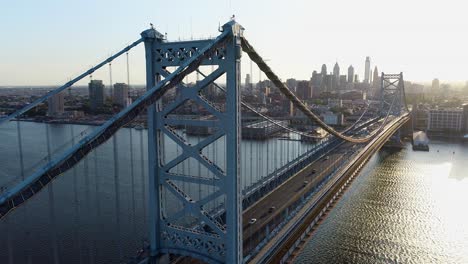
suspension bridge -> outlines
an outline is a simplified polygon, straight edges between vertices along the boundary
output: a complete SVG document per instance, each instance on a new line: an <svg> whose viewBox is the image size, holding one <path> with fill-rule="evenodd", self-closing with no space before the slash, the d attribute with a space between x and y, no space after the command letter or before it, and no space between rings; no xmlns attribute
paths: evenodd
<svg viewBox="0 0 468 264"><path fill-rule="evenodd" d="M192 259L210 263L286 263L291 260L298 245L311 232L329 208L370 157L388 142L399 142L399 130L409 119L409 111L406 107L403 74L381 74L380 104L371 118L366 117L369 105L355 123L340 131L328 125L296 96L280 79L243 35L244 28L234 20L220 27L220 35L213 39L182 41L168 41L165 36L152 28L141 33L141 38L82 74L17 111L0 119L0 126L16 129L20 159L13 162L19 169L14 181L0 195L0 221L5 222L28 201L32 201L46 188L53 197L53 182L73 172L73 178L88 177L91 166L99 174L98 152L112 143L113 162L104 162L106 166L111 166L115 181L131 176L133 189L135 173L134 151L135 137L134 132L128 133L130 149L123 151L118 147L124 127L140 116L147 115L147 150L143 153L143 138L139 141L141 153L139 169L146 185L140 190L147 205L147 236L149 245L135 261L145 263L179 261L183 259ZM47 127L45 156L38 159L32 171L26 169L22 152L25 148L19 118L64 90L73 88L74 84L118 58L140 44L144 44L146 64L146 92L130 105L96 128L71 133L65 144L52 148L53 140ZM240 72L241 58L246 55L266 76L286 99L312 123L324 129L328 134L320 140L305 140L314 137L311 133L300 131L259 111L245 100L241 90ZM282 130L288 140L267 140L261 144L242 137L242 112L247 112ZM122 155L131 157L130 176L120 172L119 159ZM115 184L116 208L120 207L120 186ZM185 80L194 74L198 77L196 84L190 84ZM53 248L54 262L59 263L58 248ZM196 110L187 116L183 110L195 106ZM193 131L204 131L202 135L192 136ZM136 194L132 189L133 209ZM76 168L82 168L83 174L79 175ZM51 217L58 213L51 209ZM96 193L100 187L96 180Z"/></svg>

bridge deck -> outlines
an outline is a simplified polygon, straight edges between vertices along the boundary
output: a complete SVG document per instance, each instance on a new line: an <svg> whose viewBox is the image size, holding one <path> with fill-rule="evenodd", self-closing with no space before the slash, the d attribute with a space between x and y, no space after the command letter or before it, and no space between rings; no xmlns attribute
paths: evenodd
<svg viewBox="0 0 468 264"><path fill-rule="evenodd" d="M269 253L275 255L270 257L269 259L275 261L271 263L277 263L294 243L316 215L320 212L329 199L329 196L333 196L335 192L346 179L348 177L341 177L347 175L354 170L355 170L383 145L398 128L408 120L407 114L396 120L390 125L385 128L373 141L365 146L361 146L362 150L359 150L358 156L354 158L349 167L342 168L337 174L335 178L338 181L333 180L329 180L300 211L292 220L287 223L275 237L264 246L259 254L251 260L251 263L257 263L265 255L267 251L269 252L272 246L279 241L283 241L280 248ZM308 221L300 222L300 228L295 228L293 234L287 233L291 226L295 225L300 217L305 214ZM345 143L336 150L349 148L351 144ZM305 212L312 206L312 211L307 213Z"/></svg>
<svg viewBox="0 0 468 264"><path fill-rule="evenodd" d="M248 252L266 237L265 227L268 226L272 229L281 222L281 218L285 216L288 207L301 200L301 198L318 186L321 181L332 172L334 168L339 166L342 161L351 155L351 152L346 153L348 148L353 144L345 143L332 150L328 155L328 160L322 158L312 163L280 186L274 191L270 193L248 209L243 214L243 222L244 252ZM248 223L253 217L258 220L253 224ZM272 206L276 207L271 213L270 210ZM308 181L308 185L304 186L304 181ZM317 172L312 173L313 169Z"/></svg>

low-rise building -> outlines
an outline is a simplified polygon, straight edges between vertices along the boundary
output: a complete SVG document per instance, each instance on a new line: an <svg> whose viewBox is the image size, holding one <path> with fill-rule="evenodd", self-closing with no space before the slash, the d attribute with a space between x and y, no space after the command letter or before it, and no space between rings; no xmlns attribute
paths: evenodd
<svg viewBox="0 0 468 264"><path fill-rule="evenodd" d="M64 112L64 94L62 93L58 93L48 98L48 108L47 115L50 116L59 116L63 114Z"/></svg>
<svg viewBox="0 0 468 264"><path fill-rule="evenodd" d="M341 126L343 123L343 114L339 113L336 114L330 111L328 111L324 113L320 116L322 117L324 122L328 125L336 125Z"/></svg>
<svg viewBox="0 0 468 264"><path fill-rule="evenodd" d="M451 109L432 109L428 111L428 123L427 127L428 131L441 132L445 131L452 132L462 132L463 109L459 108L455 108Z"/></svg>

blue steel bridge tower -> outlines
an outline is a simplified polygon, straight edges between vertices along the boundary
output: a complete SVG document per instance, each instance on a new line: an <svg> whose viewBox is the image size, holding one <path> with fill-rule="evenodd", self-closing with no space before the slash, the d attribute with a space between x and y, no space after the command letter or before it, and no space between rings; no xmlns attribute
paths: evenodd
<svg viewBox="0 0 468 264"><path fill-rule="evenodd" d="M149 193L150 248L152 256L170 253L193 257L211 263L242 263L242 219L240 173L239 167L240 161L240 67L242 26L231 20L222 27L221 34L215 39L168 42L161 33L151 28L141 33L144 40L146 59L146 80L148 90L163 80L179 67L187 67L187 61L198 56L203 56L194 71L204 77L194 85L188 85L182 81L166 94L174 95L159 100L148 108ZM189 142L176 127L188 125L200 128L208 127L215 132L198 142ZM184 120L172 113L189 102L206 110L211 118L207 119L199 116ZM215 80L227 84L223 92L225 104L221 107L208 99L207 93L212 92L211 86ZM174 144L180 151L171 154L167 144ZM212 72L205 75L199 69L206 66L211 67ZM218 162L216 156L225 155L225 162ZM200 173L193 170L198 166ZM215 147L217 152L211 151Z"/></svg>
<svg viewBox="0 0 468 264"><path fill-rule="evenodd" d="M395 116L400 116L404 112L408 111L408 108L406 104L405 90L404 85L403 73L397 74L386 74L382 72L380 81L381 81L380 97L381 101L381 116L383 117L389 114ZM386 145L396 147L402 147L403 145L401 141L401 130L398 130L390 139Z"/></svg>

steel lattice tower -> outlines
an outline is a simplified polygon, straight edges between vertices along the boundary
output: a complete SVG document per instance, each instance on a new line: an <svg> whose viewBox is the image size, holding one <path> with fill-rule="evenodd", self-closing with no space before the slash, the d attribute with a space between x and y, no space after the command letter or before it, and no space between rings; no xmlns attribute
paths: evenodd
<svg viewBox="0 0 468 264"><path fill-rule="evenodd" d="M239 147L240 141L240 61L241 54L240 39L244 30L234 20L222 26L222 33L217 39L224 38L210 55L201 60L200 66L211 66L216 69L193 86L181 83L176 86L170 99L164 98L148 108L149 189L150 233L151 252L153 256L166 253L171 253L194 257L212 263L242 263L242 219L240 173L239 167L240 161ZM147 77L147 85L148 89L156 85L171 73L170 69L180 67L190 59L200 55L200 51L213 45L214 40L200 40L169 42L160 33L153 29L142 32L145 45ZM170 114L189 100L206 109L213 118L209 120L198 118L179 120ZM226 88L224 109L219 109L205 97L206 88L221 76L225 76ZM181 137L177 127L188 125L200 127L210 126L216 132L196 143L188 142ZM225 165L214 162L216 158L205 150L216 141L225 146L215 155L225 155L226 159ZM197 162L207 173L195 175L183 168L177 168L188 162ZM165 147L170 140L181 150L178 154L170 153ZM198 186L198 193L194 192L190 186ZM217 210L222 213L218 215L212 212Z"/></svg>

